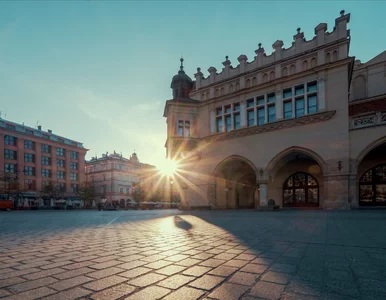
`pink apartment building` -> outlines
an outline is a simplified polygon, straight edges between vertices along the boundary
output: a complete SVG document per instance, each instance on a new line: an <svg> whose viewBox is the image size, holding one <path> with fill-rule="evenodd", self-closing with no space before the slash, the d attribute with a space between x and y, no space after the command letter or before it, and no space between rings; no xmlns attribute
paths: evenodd
<svg viewBox="0 0 386 300"><path fill-rule="evenodd" d="M21 190L24 198L34 199L38 198L43 187L51 181L61 190L61 197L68 199L75 198L79 186L85 179L85 155L88 149L84 148L82 143L54 134L51 130L43 131L39 125L37 129L3 119L0 118L0 178L3 178L0 184L4 187L4 176L18 181ZM44 203L49 206L49 198Z"/></svg>

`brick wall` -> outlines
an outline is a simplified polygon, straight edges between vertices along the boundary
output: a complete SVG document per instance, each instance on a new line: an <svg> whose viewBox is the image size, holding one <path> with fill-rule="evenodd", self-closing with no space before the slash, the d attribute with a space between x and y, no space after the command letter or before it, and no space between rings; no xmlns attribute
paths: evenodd
<svg viewBox="0 0 386 300"><path fill-rule="evenodd" d="M364 103L350 104L349 109L349 116L353 116L369 112L380 111L385 111L386 109L386 96L384 99L380 99L371 101L365 102Z"/></svg>

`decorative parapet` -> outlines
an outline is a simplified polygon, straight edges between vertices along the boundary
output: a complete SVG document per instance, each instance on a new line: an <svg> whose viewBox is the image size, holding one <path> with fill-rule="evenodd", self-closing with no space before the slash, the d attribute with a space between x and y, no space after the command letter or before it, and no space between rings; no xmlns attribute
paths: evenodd
<svg viewBox="0 0 386 300"><path fill-rule="evenodd" d="M288 128L295 127L318 122L330 120L335 114L337 112L335 111L328 111L304 116L299 118L291 119L286 119L271 123L266 124L259 126L253 126L230 131L231 132L218 133L208 136L203 139L204 141L209 142L225 140L234 138L238 138L251 135L283 129Z"/></svg>
<svg viewBox="0 0 386 300"><path fill-rule="evenodd" d="M246 55L240 55L238 59L239 63L236 67L232 67L231 63L227 55L225 63L223 63L224 67L220 73L216 73L217 70L213 67L209 68L210 75L206 79L201 72L196 73L196 82L200 82L196 86L196 90L224 80L230 79L243 73L266 67L277 62L290 59L298 55L312 51L328 45L336 41L349 38L350 32L347 28L347 24L350 20L350 14L346 14L342 9L340 17L335 20L335 26L332 32L327 32L327 23L321 23L315 27L315 35L312 39L307 41L304 37L304 33L298 27L297 32L294 36L294 40L289 48L283 48L284 43L280 40L277 40L272 46L274 50L271 54L267 55L260 42L257 50L255 50L256 55L253 61L249 62ZM339 59L343 59L348 57L348 47L345 51L340 51L343 53L339 53ZM323 64L325 52L321 53L322 57L318 58L318 64Z"/></svg>
<svg viewBox="0 0 386 300"><path fill-rule="evenodd" d="M350 126L352 130L375 126L386 125L386 111L382 112L378 112L374 113L351 118Z"/></svg>

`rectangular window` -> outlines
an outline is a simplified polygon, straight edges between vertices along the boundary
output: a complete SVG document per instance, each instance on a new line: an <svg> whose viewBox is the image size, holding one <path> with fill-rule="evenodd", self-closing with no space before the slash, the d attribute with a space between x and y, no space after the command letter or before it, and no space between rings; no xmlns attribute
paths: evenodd
<svg viewBox="0 0 386 300"><path fill-rule="evenodd" d="M251 110L247 111L247 125L249 126L253 126L255 125L255 121L254 119L255 117L254 110Z"/></svg>
<svg viewBox="0 0 386 300"><path fill-rule="evenodd" d="M234 106L234 111L240 111L240 104L239 103L235 103Z"/></svg>
<svg viewBox="0 0 386 300"><path fill-rule="evenodd" d="M42 156L41 159L41 164L44 165L51 165L51 161L50 157L44 156Z"/></svg>
<svg viewBox="0 0 386 300"><path fill-rule="evenodd" d="M317 90L317 82L315 81L316 82L311 82L307 84L307 92L309 93L318 91Z"/></svg>
<svg viewBox="0 0 386 300"><path fill-rule="evenodd" d="M217 116L222 115L222 107L216 109L216 114Z"/></svg>
<svg viewBox="0 0 386 300"><path fill-rule="evenodd" d="M122 196L124 192L124 188L120 188L120 193Z"/></svg>
<svg viewBox="0 0 386 300"><path fill-rule="evenodd" d="M5 167L5 173L16 174L16 164L7 164L6 162Z"/></svg>
<svg viewBox="0 0 386 300"><path fill-rule="evenodd" d="M254 107L254 99L248 99L247 102L247 108Z"/></svg>
<svg viewBox="0 0 386 300"><path fill-rule="evenodd" d="M24 169L24 175L29 176L35 176L35 168L30 166L25 166Z"/></svg>
<svg viewBox="0 0 386 300"><path fill-rule="evenodd" d="M34 135L34 131L26 129L25 131L27 133L25 134Z"/></svg>
<svg viewBox="0 0 386 300"><path fill-rule="evenodd" d="M6 159L17 160L17 151L12 150L8 149L5 149L4 152L4 158Z"/></svg>
<svg viewBox="0 0 386 300"><path fill-rule="evenodd" d="M59 148L59 146L56 150L56 155L59 156L65 156L65 149L63 148Z"/></svg>
<svg viewBox="0 0 386 300"><path fill-rule="evenodd" d="M5 145L17 146L16 145L17 138L13 136L4 135L6 136L4 137Z"/></svg>
<svg viewBox="0 0 386 300"><path fill-rule="evenodd" d="M284 102L283 107L284 105L284 119L287 119L292 118L292 102L290 101L286 101L288 102Z"/></svg>
<svg viewBox="0 0 386 300"><path fill-rule="evenodd" d="M24 182L24 186L25 190L36 190L36 187L35 180L29 179L25 179Z"/></svg>
<svg viewBox="0 0 386 300"><path fill-rule="evenodd" d="M71 184L71 192L73 193L77 193L79 189L79 185L77 184Z"/></svg>
<svg viewBox="0 0 386 300"><path fill-rule="evenodd" d="M295 95L303 95L304 93L304 85L299 86L295 87Z"/></svg>
<svg viewBox="0 0 386 300"><path fill-rule="evenodd" d="M231 113L231 106L229 105L230 106L226 106L225 109L225 113Z"/></svg>
<svg viewBox="0 0 386 300"><path fill-rule="evenodd" d="M183 126L180 127L179 125L178 130L178 136L183 136Z"/></svg>
<svg viewBox="0 0 386 300"><path fill-rule="evenodd" d="M241 127L240 118L240 114L234 114L234 129L239 129Z"/></svg>
<svg viewBox="0 0 386 300"><path fill-rule="evenodd" d="M261 108L257 110L258 120L258 125L263 125L265 122L265 108Z"/></svg>
<svg viewBox="0 0 386 300"><path fill-rule="evenodd" d="M49 139L49 135L43 134L42 136L44 137L42 138Z"/></svg>
<svg viewBox="0 0 386 300"><path fill-rule="evenodd" d="M44 153L51 153L51 146L44 144L42 144L41 147L41 152Z"/></svg>
<svg viewBox="0 0 386 300"><path fill-rule="evenodd" d="M70 173L70 180L76 181L77 179L77 173Z"/></svg>
<svg viewBox="0 0 386 300"><path fill-rule="evenodd" d="M226 127L226 131L229 132L232 128L232 123L231 125L232 121L231 116L226 116L225 119Z"/></svg>
<svg viewBox="0 0 386 300"><path fill-rule="evenodd" d="M35 155L30 153L24 153L24 162L28 162L33 163L35 162Z"/></svg>
<svg viewBox="0 0 386 300"><path fill-rule="evenodd" d="M10 124L6 124L6 128L11 130L15 130L15 126Z"/></svg>
<svg viewBox="0 0 386 300"><path fill-rule="evenodd" d="M51 170L47 169L42 169L42 177L48 178L51 177Z"/></svg>
<svg viewBox="0 0 386 300"><path fill-rule="evenodd" d="M304 98L299 98L301 99L296 99L295 104L295 108L296 108L295 112L295 116L298 117L299 117L303 116L305 112L304 109Z"/></svg>
<svg viewBox="0 0 386 300"><path fill-rule="evenodd" d="M216 120L217 132L223 132L223 122L222 118L217 118Z"/></svg>
<svg viewBox="0 0 386 300"><path fill-rule="evenodd" d="M184 136L186 137L190 137L190 121L185 121L184 130Z"/></svg>
<svg viewBox="0 0 386 300"><path fill-rule="evenodd" d="M270 93L272 94L268 94L267 97L267 101L268 103L272 103L276 101L276 98L275 93Z"/></svg>
<svg viewBox="0 0 386 300"><path fill-rule="evenodd" d="M182 136L189 137L190 135L190 121L186 121L180 120L178 122L178 136Z"/></svg>
<svg viewBox="0 0 386 300"><path fill-rule="evenodd" d="M256 100L256 105L264 105L265 103L264 96L259 96L261 97L257 97Z"/></svg>
<svg viewBox="0 0 386 300"><path fill-rule="evenodd" d="M35 148L35 142L29 140L25 140L24 143L24 148L27 149L34 150Z"/></svg>
<svg viewBox="0 0 386 300"><path fill-rule="evenodd" d="M65 172L63 171L57 171L56 174L56 178L59 179L65 179Z"/></svg>
<svg viewBox="0 0 386 300"><path fill-rule="evenodd" d="M283 90L283 99L290 98L292 97L292 89L291 88Z"/></svg>
<svg viewBox="0 0 386 300"><path fill-rule="evenodd" d="M76 162L70 162L70 169L77 170L78 168L78 163Z"/></svg>
<svg viewBox="0 0 386 300"><path fill-rule="evenodd" d="M316 113L317 111L317 96L315 95L311 96L308 96L308 112L309 114Z"/></svg>
<svg viewBox="0 0 386 300"><path fill-rule="evenodd" d="M71 151L70 154L70 158L73 159L77 160L78 158L78 152L74 151Z"/></svg>
<svg viewBox="0 0 386 300"><path fill-rule="evenodd" d="M59 182L58 184L57 182L57 187L59 191L64 193L66 190L66 186L64 182Z"/></svg>
<svg viewBox="0 0 386 300"><path fill-rule="evenodd" d="M276 120L276 109L275 105L271 105L269 106L268 107L268 122L275 122Z"/></svg>
<svg viewBox="0 0 386 300"><path fill-rule="evenodd" d="M56 162L57 167L59 167L64 168L65 166L65 161L61 159L57 159Z"/></svg>

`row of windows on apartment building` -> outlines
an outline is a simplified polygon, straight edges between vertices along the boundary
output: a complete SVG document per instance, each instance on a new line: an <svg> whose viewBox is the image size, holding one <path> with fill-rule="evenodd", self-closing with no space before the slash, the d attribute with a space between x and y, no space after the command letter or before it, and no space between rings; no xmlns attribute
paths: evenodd
<svg viewBox="0 0 386 300"><path fill-rule="evenodd" d="M17 150L5 149L4 152L4 158L6 159L13 160L17 160ZM35 154L29 153L24 153L24 162L33 163L35 163ZM41 165L45 165L49 166L52 165L52 158L47 156L41 156ZM56 166L58 167L65 168L66 162L64 159L56 159ZM77 170L78 168L78 162L70 161L70 169Z"/></svg>
<svg viewBox="0 0 386 300"><path fill-rule="evenodd" d="M7 163L4 165L4 169L5 173L13 174L17 174L18 173L17 166L16 164L11 164ZM36 176L36 168L31 166L24 166L23 171L24 175L29 176ZM52 176L52 171L49 169L41 169L41 176L47 178L53 177ZM62 171L56 171L56 178L59 179L65 179L66 175L66 172ZM74 181L78 180L78 174L76 173L70 172L70 180Z"/></svg>
<svg viewBox="0 0 386 300"><path fill-rule="evenodd" d="M282 93L283 107L283 118L287 119L300 117L306 114L316 113L318 109L317 106L317 82L311 82L305 84L296 86L291 88L284 89ZM247 126L257 126L276 121L276 93L267 93L269 94L262 95L252 98L246 100ZM216 109L216 132L222 132L241 128L240 109L240 103L234 103L234 104L223 106Z"/></svg>
<svg viewBox="0 0 386 300"><path fill-rule="evenodd" d="M5 135L4 139L5 145L14 146L18 145L17 144L17 138L13 136ZM35 150L36 146L36 142L29 140L24 140L24 149ZM51 146L46 144L42 144L41 147L41 152L46 153L51 153ZM57 146L56 151L56 155L59 156L65 156L66 152L66 149ZM70 151L70 158L73 159L77 160L79 155L80 154L76 151Z"/></svg>
<svg viewBox="0 0 386 300"><path fill-rule="evenodd" d="M24 182L24 189L30 191L36 191L37 189L36 185L36 181L32 179L25 179ZM56 188L61 192L66 192L66 184L63 182L59 182L57 183L56 184ZM70 186L70 192L74 192L72 193L78 192L79 188L79 184L72 183ZM45 186L49 185L49 181L42 181L41 185L41 189L44 189Z"/></svg>
<svg viewBox="0 0 386 300"><path fill-rule="evenodd" d="M13 150L11 150L5 149L4 157L7 159L16 160L17 160L17 152ZM35 163L35 155L30 153L24 153L24 162ZM49 157L45 156L41 156L41 165L45 165L49 166L52 165L52 159ZM56 159L56 166L58 167L65 168L66 162L65 164L66 161L62 159ZM78 163L76 162L71 161L70 164L70 169L77 170L78 168Z"/></svg>
<svg viewBox="0 0 386 300"><path fill-rule="evenodd" d="M129 195L130 193L130 189L129 187L125 188L121 187L119 189L119 194L122 195ZM106 194L107 192L107 186L102 186L101 189L101 194Z"/></svg>

